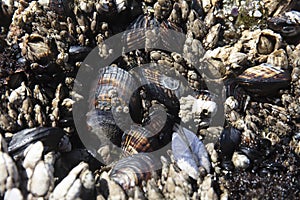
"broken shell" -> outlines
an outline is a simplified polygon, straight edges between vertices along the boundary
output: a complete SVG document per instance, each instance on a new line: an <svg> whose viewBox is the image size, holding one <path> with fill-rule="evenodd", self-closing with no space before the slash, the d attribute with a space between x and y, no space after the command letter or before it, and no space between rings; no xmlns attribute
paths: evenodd
<svg viewBox="0 0 300 200"><path fill-rule="evenodd" d="M279 49L282 45L282 38L280 34L275 33L271 30L269 29L265 29L261 30L257 29L258 30L251 31L247 30L243 31L241 39L234 45L238 49L242 48L241 50L248 54L248 60L253 61L251 60L256 60L260 62L265 62L267 58L267 54L268 55L274 51Z"/></svg>

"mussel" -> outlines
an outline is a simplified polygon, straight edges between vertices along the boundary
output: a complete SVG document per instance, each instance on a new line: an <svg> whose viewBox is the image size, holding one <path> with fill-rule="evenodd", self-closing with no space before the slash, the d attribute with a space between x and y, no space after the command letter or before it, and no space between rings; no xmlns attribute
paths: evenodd
<svg viewBox="0 0 300 200"><path fill-rule="evenodd" d="M273 30L280 33L282 36L287 37L294 37L300 34L300 12L296 11L288 11L290 12L286 12L281 15L277 17L273 17L269 19L268 20L268 27Z"/></svg>
<svg viewBox="0 0 300 200"><path fill-rule="evenodd" d="M185 38L181 37L175 33L182 33L182 28L175 24L170 22L167 20L163 20L162 22L158 21L155 17L148 15L141 15L129 25L126 32L124 33L123 38L124 45L127 49L125 50L146 49L150 49L154 46L157 48L163 48L177 52L181 52L184 41Z"/></svg>
<svg viewBox="0 0 300 200"><path fill-rule="evenodd" d="M142 111L140 110L142 107L140 103L139 96L137 93L137 82L129 72L115 66L109 66L100 69L100 73L96 87L90 102L92 103L91 108L87 116L87 124L97 136L101 139L109 138L113 143L119 146L121 145L122 130L129 130L131 125L135 123L140 123L142 118Z"/></svg>
<svg viewBox="0 0 300 200"><path fill-rule="evenodd" d="M245 70L242 74L237 77L237 82L247 90L251 95L258 96L264 96L273 95L277 93L280 89L286 88L290 85L291 76L289 72L279 68L267 63L264 63L257 66L251 67Z"/></svg>
<svg viewBox="0 0 300 200"><path fill-rule="evenodd" d="M24 151L29 145L34 143L38 141L42 141L44 145L45 151L58 150L64 151L66 152L71 150L71 144L69 141L67 136L65 135L63 130L59 128L53 127L38 127L36 128L24 129L14 134L10 142L9 141L8 152L16 159L17 159L23 156L24 155L22 155Z"/></svg>
<svg viewBox="0 0 300 200"><path fill-rule="evenodd" d="M124 158L118 161L112 169L110 173L110 178L116 182L125 189L125 190L135 186L135 185L139 185L141 184L143 180L147 180L152 177L152 175L156 170L161 169L161 163L159 159L153 155L152 154L138 153L140 154L135 154L129 157Z"/></svg>
<svg viewBox="0 0 300 200"><path fill-rule="evenodd" d="M121 147L124 152L124 154L130 154L128 155L136 154L142 152L147 152L152 151L151 143L150 141L153 136L152 133L143 127L141 126L133 125L130 130L124 132L123 136L122 137L122 142Z"/></svg>
<svg viewBox="0 0 300 200"><path fill-rule="evenodd" d="M238 130L232 127L226 127L222 132L220 138L220 147L222 159L222 166L227 170L233 169L233 165L231 161L232 156L235 150L237 150L238 147L241 141L241 132Z"/></svg>

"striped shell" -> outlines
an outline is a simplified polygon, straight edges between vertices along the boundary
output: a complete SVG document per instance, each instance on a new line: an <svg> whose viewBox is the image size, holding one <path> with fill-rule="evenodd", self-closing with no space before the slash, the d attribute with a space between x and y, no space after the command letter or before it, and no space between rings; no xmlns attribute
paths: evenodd
<svg viewBox="0 0 300 200"><path fill-rule="evenodd" d="M151 132L144 128L144 127L136 125L133 125L130 130L124 132L122 139L121 147L124 152L124 155L130 155L137 154L141 152L147 152L152 151L151 141L150 143L150 141L152 136L153 136Z"/></svg>
<svg viewBox="0 0 300 200"><path fill-rule="evenodd" d="M271 64L263 63L263 64L246 69L242 74L237 77L237 80L240 85L244 86L246 90L253 93L254 94L265 96L276 93L280 89L285 88L289 85L291 77L290 78L290 73L288 73L288 72L273 66Z"/></svg>
<svg viewBox="0 0 300 200"><path fill-rule="evenodd" d="M134 90L136 86L136 82L128 72L117 67L109 66L100 70L100 74L98 79L98 83L95 95L95 107L101 110L105 110L103 109L109 110L114 106L117 104L125 105L129 105L130 96L128 96L128 93L130 93ZM113 101L113 98L117 98L120 102L118 103ZM126 83L128 84L123 84Z"/></svg>
<svg viewBox="0 0 300 200"><path fill-rule="evenodd" d="M129 157L124 158L118 161L113 168L110 173L110 178L119 184L125 190L135 186L136 185L141 185L142 181L145 181L149 179L156 170L161 168L161 164L160 160L152 155L148 154L140 153L141 154L136 154Z"/></svg>
<svg viewBox="0 0 300 200"><path fill-rule="evenodd" d="M133 154L133 152L145 152L151 149L157 149L160 143L163 145L171 140L172 127L175 121L179 121L178 113L179 111L179 102L176 94L180 93L181 89L181 85L179 81L170 77L163 75L157 70L150 68L139 68L131 74L120 68L112 66L108 66L100 70L100 73L91 103L93 107L87 115L87 123L93 133L95 133L103 143L108 138L115 144L119 146L122 142L122 147L125 152L129 154ZM145 119L141 116L144 110L141 101L139 92L141 88L137 86L142 84L142 89L146 91L146 97L150 102L157 101L162 105L159 109L150 110L150 115ZM151 147L143 147L149 143ZM122 131L126 131L125 132L122 139ZM151 137L151 142L147 140ZM163 139L165 141L158 142Z"/></svg>
<svg viewBox="0 0 300 200"><path fill-rule="evenodd" d="M120 68L112 66L108 66L100 70L100 74L98 80L97 86L94 92L93 91L94 96L92 99L93 104L91 109L87 116L87 122L90 127L99 134L99 138L104 137L102 136L108 137L113 140L115 144L120 145L121 136L122 132L119 128L126 130L130 129L130 126L136 122L141 121L141 115L139 115L141 107L139 97L136 93L137 81L133 78L131 74L124 70ZM130 114L131 112L134 113L132 121Z"/></svg>
<svg viewBox="0 0 300 200"><path fill-rule="evenodd" d="M149 68L139 68L138 75L140 82L141 80L141 85L143 85L146 91L147 98L151 100L156 100L161 104L165 106L168 113L174 116L177 116L179 111L179 102L178 98L182 95L183 95L186 89L186 87L177 79L173 78L173 77L162 74L162 72L151 67Z"/></svg>
<svg viewBox="0 0 300 200"><path fill-rule="evenodd" d="M162 110L164 108L159 108L155 107L151 112L146 120L143 124L143 126L133 125L129 131L125 131L122 138L122 148L124 155L129 155L136 154L142 152L150 152L155 151L159 149L163 146L169 143L171 140L172 131L174 123L175 123L172 117Z"/></svg>
<svg viewBox="0 0 300 200"><path fill-rule="evenodd" d="M157 47L163 47L173 51L180 52L182 51L182 47L185 41L179 41L177 37L174 38L170 36L170 32L168 32L168 29L173 30L178 32L182 32L182 28L173 23L166 20L160 22L155 18L151 16L147 15L140 15L137 19L130 24L127 29L128 30L123 36L123 41L128 50L134 50L138 48L147 49L151 46L155 45Z"/></svg>
<svg viewBox="0 0 300 200"><path fill-rule="evenodd" d="M139 30L139 31L136 29L143 28L151 28L159 27L159 22L156 20L155 19L151 20L152 19L148 16L140 15L135 21L131 23L128 28L130 31L123 35L123 41L125 45L128 49L134 49L137 47L145 47L146 39L145 31L143 30Z"/></svg>

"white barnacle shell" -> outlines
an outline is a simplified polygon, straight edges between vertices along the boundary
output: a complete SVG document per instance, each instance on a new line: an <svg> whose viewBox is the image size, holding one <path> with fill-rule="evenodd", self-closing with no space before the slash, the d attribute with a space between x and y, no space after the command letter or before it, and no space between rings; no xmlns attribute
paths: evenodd
<svg viewBox="0 0 300 200"><path fill-rule="evenodd" d="M193 119L192 112L191 112L193 105L194 101L195 103L196 98L192 97L194 96L189 95L186 97L181 97L179 101L180 101L180 106L179 117L181 117L182 122L186 123L191 120Z"/></svg>
<svg viewBox="0 0 300 200"><path fill-rule="evenodd" d="M24 199L22 194L20 190L17 188L13 188L8 190L7 190L4 196L4 200L14 199L15 200L22 200Z"/></svg>
<svg viewBox="0 0 300 200"><path fill-rule="evenodd" d="M42 154L44 150L44 147L41 141L39 141L35 143L28 146L25 151L24 154L25 158L23 162L23 166L26 170L28 168L32 170L33 170L37 164L42 158ZM29 177L33 174L29 173L31 174L27 174Z"/></svg>
<svg viewBox="0 0 300 200"><path fill-rule="evenodd" d="M210 173L211 164L209 160L207 152L204 145L193 132L178 125L176 125L175 131L172 138L172 149L175 160L180 169L186 172L190 176L196 180L199 175L199 166L203 166L208 173Z"/></svg>
<svg viewBox="0 0 300 200"><path fill-rule="evenodd" d="M214 116L216 114L217 110L217 105L214 101L210 101L198 99L194 102L192 110L193 113L200 113L204 112L204 114L206 114L210 116Z"/></svg>
<svg viewBox="0 0 300 200"><path fill-rule="evenodd" d="M235 167L238 168L246 169L250 164L250 160L249 159L246 155L240 154L236 152L235 151L232 157L232 161Z"/></svg>
<svg viewBox="0 0 300 200"><path fill-rule="evenodd" d="M54 182L53 174L52 173L50 169L50 166L43 161L39 161L35 168L29 181L28 182L28 189L34 196L41 197L46 195L48 191L52 189Z"/></svg>
<svg viewBox="0 0 300 200"><path fill-rule="evenodd" d="M51 194L49 198L54 200L57 199L62 199L70 197L70 199L73 199L79 196L80 194L81 183L79 178L78 180L78 178L82 172L88 168L88 164L83 162L82 162L79 164L71 170L67 177L66 177L56 186L54 190Z"/></svg>
<svg viewBox="0 0 300 200"><path fill-rule="evenodd" d="M16 165L15 164L13 160L9 155L10 154L0 151L0 196L2 196L5 192L6 191L19 186L19 176Z"/></svg>
<svg viewBox="0 0 300 200"><path fill-rule="evenodd" d="M180 100L180 108L179 117L181 117L182 122L187 123L192 121L200 125L200 126L204 126L209 125L210 122L212 117L216 114L217 110L217 104L213 101L205 99L197 99L194 97L190 95L186 96L188 97L181 97Z"/></svg>
<svg viewBox="0 0 300 200"><path fill-rule="evenodd" d="M117 8L118 13L119 13L124 10L126 9L127 5L127 1L125 0L115 0L115 4Z"/></svg>

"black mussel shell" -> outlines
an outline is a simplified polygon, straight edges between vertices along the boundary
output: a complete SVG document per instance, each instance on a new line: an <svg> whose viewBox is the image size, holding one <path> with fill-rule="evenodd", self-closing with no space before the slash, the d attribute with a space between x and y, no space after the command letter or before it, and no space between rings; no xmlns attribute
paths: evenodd
<svg viewBox="0 0 300 200"><path fill-rule="evenodd" d="M265 155L264 156L264 152L258 150L253 148L245 147L241 147L239 150L248 157L251 161L252 162L257 162L263 160Z"/></svg>
<svg viewBox="0 0 300 200"><path fill-rule="evenodd" d="M224 160L221 164L222 168L223 168L228 171L230 171L234 170L234 166L232 161L230 160Z"/></svg>
<svg viewBox="0 0 300 200"><path fill-rule="evenodd" d="M87 46L70 46L69 50L69 54L71 61L75 62L84 60L90 52L91 52L92 48Z"/></svg>
<svg viewBox="0 0 300 200"><path fill-rule="evenodd" d="M58 150L59 144L63 136L65 135L63 130L59 128L53 127L39 127L35 128L25 129L14 134L8 146L8 150L9 154L10 154L16 158L21 157L24 151L29 145L34 143L38 141L42 142L44 146L46 151L57 150Z"/></svg>
<svg viewBox="0 0 300 200"><path fill-rule="evenodd" d="M294 37L300 34L300 12L296 11L288 11L290 12L286 12L279 16L273 17L268 19L267 23L269 28L275 31L276 32L280 33L283 37L288 38Z"/></svg>
<svg viewBox="0 0 300 200"><path fill-rule="evenodd" d="M221 134L220 139L220 147L222 158L222 160L226 162L231 160L232 156L234 152L238 147L241 141L241 132L238 130L232 127L227 127L226 129L225 127Z"/></svg>

